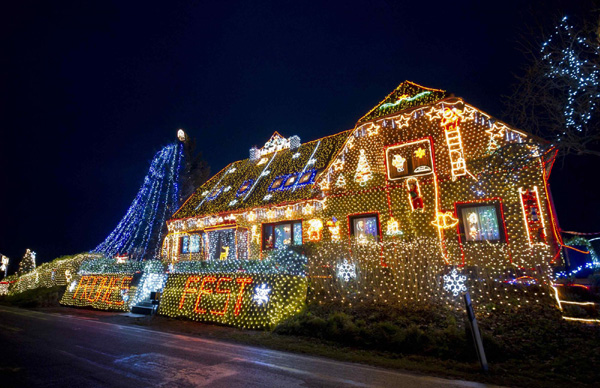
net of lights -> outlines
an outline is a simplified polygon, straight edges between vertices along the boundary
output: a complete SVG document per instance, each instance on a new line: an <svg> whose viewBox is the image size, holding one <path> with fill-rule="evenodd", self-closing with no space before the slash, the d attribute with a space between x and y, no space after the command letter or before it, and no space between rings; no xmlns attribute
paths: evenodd
<svg viewBox="0 0 600 388"><path fill-rule="evenodd" d="M242 260L234 259L224 260L180 261L175 263L172 268L171 273L215 273L219 272L224 273L233 273L238 272L268 274L286 274L296 276L305 276L307 267L307 257L290 250L273 250L265 256L264 260Z"/></svg>
<svg viewBox="0 0 600 388"><path fill-rule="evenodd" d="M523 269L507 266L502 258L506 253L503 247L495 245L493 249L477 249L478 259L469 266L451 268L444 264L436 237L428 237L381 243L371 242L365 243L353 242L349 254L348 243L319 243L317 248L312 251L308 263L309 292L307 300L311 303L339 302L350 305L362 303L389 303L398 304L415 302L449 306L457 310L464 308L458 295L468 288L474 304L480 307L479 313L485 314L500 308L518 308L524 305L538 303L552 303L552 287L551 271L545 255L539 254L534 259L538 268ZM449 248L456 248L453 243L449 242ZM386 266L381 266L382 256Z"/></svg>
<svg viewBox="0 0 600 388"><path fill-rule="evenodd" d="M262 274L254 273L217 273L185 274L175 273L169 275L165 289L162 295L158 313L170 317L185 317L191 320L213 322L251 329L272 328L281 321L298 313L305 303L307 284L307 279L303 276Z"/></svg>
<svg viewBox="0 0 600 388"><path fill-rule="evenodd" d="M134 297L141 274L98 274L96 275L75 275L62 297L60 303L67 306L88 307L104 310L109 310L128 311L130 307L130 302Z"/></svg>
<svg viewBox="0 0 600 388"><path fill-rule="evenodd" d="M154 257L158 255L162 238L162 230L166 219L171 215L168 209L175 209L178 203L178 176L181 165L183 143L167 145L155 155L151 163L150 168L137 195L124 216L116 227L103 242L95 248L94 252L102 253L109 258L121 254L127 254L139 260L147 256ZM149 246L150 241L157 241L156 246Z"/></svg>
<svg viewBox="0 0 600 388"><path fill-rule="evenodd" d="M467 265L475 259L474 252L488 249L488 245L502 245L507 267L533 268L532 257L544 254L549 262L557 254L556 245L552 244L556 231L545 191L547 184L544 168L549 161L540 156L528 159L516 168L498 164L492 171L482 160L498 157L497 151L507 145L520 144L525 148L530 146L527 135L510 128L457 98L449 98L442 101L404 113L367 123L360 123L336 157L334 167L322 174L331 182L343 181L344 185L321 185L326 187L326 214L339 218L342 224L341 232L335 236L324 233L324 241L348 240L352 234L349 215L364 214L376 215L380 226L377 237L384 241L400 241L411 236L437 236L443 263L455 265ZM461 229L458 206L476 206L480 204L497 206L499 236L489 243L467 241ZM520 196L524 190L535 190L537 214L533 215L541 220L541 225L531 222L532 215L524 213ZM528 236L539 232L542 227L544 236L539 243L531 244ZM408 157L420 166L411 174L407 167ZM392 169L399 174L399 178L393 178ZM393 148L394 152L388 155L384 150ZM456 240L460 244L448 244ZM405 143L406 138L415 140Z"/></svg>
<svg viewBox="0 0 600 388"><path fill-rule="evenodd" d="M32 271L16 278L10 286L9 294L13 295L25 291L42 287L48 288L56 286L61 286L69 284L73 275L77 273L81 264L85 261L97 259L102 257L102 255L85 253L64 258L59 258L47 263L44 263L38 266Z"/></svg>
<svg viewBox="0 0 600 388"><path fill-rule="evenodd" d="M150 298L152 292L158 292L163 291L166 284L168 274L158 273L144 272L140 280L134 296L132 300L129 304L130 307L134 306L146 299Z"/></svg>
<svg viewBox="0 0 600 388"><path fill-rule="evenodd" d="M547 193L547 181L555 153L539 151L545 148L525 133L507 126L458 98L445 96L445 92L420 87L412 83L405 83L383 101L383 109L375 108L361 120L352 131L306 143L296 150L279 150L256 159L231 164L205 184L175 215L169 223L171 233L163 248L163 258L176 263L190 259L179 250L181 234L208 231L206 222L248 232L248 258L262 258L262 224L283 221L302 221L302 245L313 242L318 247L309 253L310 300L315 302L338 301L351 303L371 301L444 301L455 306L457 298L442 289L443 277L453 268L458 268L473 294L473 300L512 307L537 302L549 295L550 264L560 259L558 247L562 242L556 228ZM305 170L312 159L318 172L309 194L308 188L268 191L276 178ZM209 202L203 199L220 187L232 187ZM530 206L523 194L535 191L534 206ZM320 210L309 204L319 197ZM360 216L372 219L355 223ZM247 194L236 197L238 189ZM328 145L333 150L321 154ZM342 276L336 272L338 268L344 268ZM363 234L357 239L356 227ZM365 234L365 224L371 232Z"/></svg>
<svg viewBox="0 0 600 388"><path fill-rule="evenodd" d="M147 263L152 261L145 262L135 261L127 261L120 263L115 260L116 259L101 257L103 258L95 258L84 261L80 267L78 273L84 275L110 273L132 273L141 272L147 265ZM163 265L159 261L158 264Z"/></svg>
<svg viewBox="0 0 600 388"><path fill-rule="evenodd" d="M308 184L280 190L269 190L275 178L305 172L319 171L327 167L330 159L347 137L348 131L302 144L296 149L283 149L264 156L268 161L261 165L259 160L246 159L232 163L224 168L199 188L173 216L173 219L184 219L206 215L212 215L226 213L239 213L246 209L267 208L275 204L300 201L315 197L312 193L312 185ZM220 192L216 197L209 201L205 198L215 192ZM229 186L230 190L224 191Z"/></svg>

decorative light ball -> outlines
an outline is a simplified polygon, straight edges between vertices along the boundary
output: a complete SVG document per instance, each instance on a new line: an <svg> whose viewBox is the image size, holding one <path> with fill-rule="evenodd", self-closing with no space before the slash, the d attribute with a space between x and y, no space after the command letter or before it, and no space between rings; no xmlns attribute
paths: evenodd
<svg viewBox="0 0 600 388"><path fill-rule="evenodd" d="M179 129L177 133L177 136L180 141L185 141L186 137L186 133L181 129Z"/></svg>

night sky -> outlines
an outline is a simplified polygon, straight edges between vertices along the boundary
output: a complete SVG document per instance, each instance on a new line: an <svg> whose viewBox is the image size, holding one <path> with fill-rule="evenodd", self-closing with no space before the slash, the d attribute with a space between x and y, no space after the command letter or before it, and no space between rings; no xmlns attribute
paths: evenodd
<svg viewBox="0 0 600 388"><path fill-rule="evenodd" d="M11 272L28 247L38 252L38 263L91 249L104 240L120 220L140 186L155 152L176 138L176 129L182 128L195 139L214 173L230 162L248 157L249 147L263 144L275 130L286 136L298 134L304 142L354 127L356 121L405 79L430 87L445 89L495 117L503 118L503 100L525 62L518 48L519 37L535 20L549 27L563 15L575 15L582 10L560 1L445 2L417 1L273 2L216 3L155 1L106 1L87 2L18 0L2 6L0 14L0 252L12 258ZM565 230L599 231L600 201L596 191L590 189L590 175L600 159L570 158L556 164L551 183L561 225Z"/></svg>

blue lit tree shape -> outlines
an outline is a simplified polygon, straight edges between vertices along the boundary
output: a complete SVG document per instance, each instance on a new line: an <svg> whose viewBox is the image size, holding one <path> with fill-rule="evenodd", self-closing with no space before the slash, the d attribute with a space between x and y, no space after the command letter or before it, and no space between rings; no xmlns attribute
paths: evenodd
<svg viewBox="0 0 600 388"><path fill-rule="evenodd" d="M600 143L599 117L598 112L600 101L600 37L595 29L596 25L592 27L587 26L577 30L570 24L568 18L564 17L554 29L548 39L541 44L541 48L529 51L530 63L524 75L519 78L514 94L508 100L508 113L512 122L523 129L533 131L542 136L550 139L556 147L564 153L600 155L597 147Z"/></svg>
<svg viewBox="0 0 600 388"><path fill-rule="evenodd" d="M179 198L179 172L181 168L183 143L166 145L154 156L148 172L138 193L126 213L117 226L102 243L97 246L93 251L112 257L119 254L127 254L136 259L153 258L157 255L165 228L165 222L177 209Z"/></svg>

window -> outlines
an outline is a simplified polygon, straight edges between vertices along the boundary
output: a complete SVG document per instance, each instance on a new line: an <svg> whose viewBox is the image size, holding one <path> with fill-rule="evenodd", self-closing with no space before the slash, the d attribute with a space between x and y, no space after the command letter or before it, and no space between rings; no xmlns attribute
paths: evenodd
<svg viewBox="0 0 600 388"><path fill-rule="evenodd" d="M211 201L218 197L221 192L223 191L223 187L219 187L221 188L215 188L207 197L208 200Z"/></svg>
<svg viewBox="0 0 600 388"><path fill-rule="evenodd" d="M240 196L246 193L250 188L254 180L250 179L248 180L247 180L242 184L238 190L236 195L239 196Z"/></svg>
<svg viewBox="0 0 600 388"><path fill-rule="evenodd" d="M282 177L275 179L272 184L270 188L270 190L275 190L281 187L281 186L283 182L283 177Z"/></svg>
<svg viewBox="0 0 600 388"><path fill-rule="evenodd" d="M286 222L270 224L263 224L263 250L274 249L281 249L291 245L302 245L302 221L294 221L292 222Z"/></svg>
<svg viewBox="0 0 600 388"><path fill-rule="evenodd" d="M486 203L484 204L465 204L457 205L457 210L459 221L460 232L464 237L466 241L499 241L504 239L502 223L500 217L500 203Z"/></svg>
<svg viewBox="0 0 600 388"><path fill-rule="evenodd" d="M196 253L200 252L200 237L202 237L198 234L194 234L190 236L189 245L189 249L190 253Z"/></svg>
<svg viewBox="0 0 600 388"><path fill-rule="evenodd" d="M374 241L375 242L379 241L379 229L378 214L368 214L366 215L359 215L350 217L350 222L351 234L360 242Z"/></svg>
<svg viewBox="0 0 600 388"><path fill-rule="evenodd" d="M296 182L297 176L296 174L292 175L287 179L287 180L284 186L286 188L292 185Z"/></svg>
<svg viewBox="0 0 600 388"><path fill-rule="evenodd" d="M388 147L385 152L386 156L387 174L389 180L397 180L409 176L414 176L430 174L433 172L433 164L432 159L431 144L429 139L423 139Z"/></svg>
<svg viewBox="0 0 600 388"><path fill-rule="evenodd" d="M305 184L310 181L313 176L316 175L316 170L312 170L314 171L305 172L302 176L299 181L299 184Z"/></svg>
<svg viewBox="0 0 600 388"><path fill-rule="evenodd" d="M183 236L181 239L181 253L185 254L189 253L189 236Z"/></svg>
<svg viewBox="0 0 600 388"><path fill-rule="evenodd" d="M199 253L201 249L201 236L198 234L194 234L181 237L181 248L180 250L182 254L195 253Z"/></svg>

